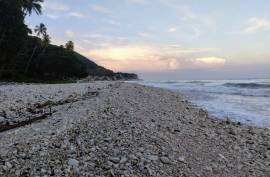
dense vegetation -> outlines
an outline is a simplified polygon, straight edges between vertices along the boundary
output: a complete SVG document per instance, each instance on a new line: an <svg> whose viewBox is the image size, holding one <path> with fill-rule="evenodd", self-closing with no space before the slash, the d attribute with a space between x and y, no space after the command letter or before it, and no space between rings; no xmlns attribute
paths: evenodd
<svg viewBox="0 0 270 177"><path fill-rule="evenodd" d="M104 68L75 52L74 51L74 44L72 41L68 41L64 46L56 46L50 44L51 39L47 32L46 26L42 23L36 26L34 30L31 30L25 25L24 20L27 15L31 15L33 11L38 15L42 14L41 4L44 0L0 0L0 80L25 81L33 82L31 81L67 80L85 77L89 75L96 76L105 76L129 79L136 79L138 75L123 73L115 73L112 71Z"/></svg>

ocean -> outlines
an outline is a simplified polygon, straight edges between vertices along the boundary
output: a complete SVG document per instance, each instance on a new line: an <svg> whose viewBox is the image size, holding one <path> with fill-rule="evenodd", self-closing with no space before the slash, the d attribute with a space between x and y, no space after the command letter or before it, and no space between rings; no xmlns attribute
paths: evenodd
<svg viewBox="0 0 270 177"><path fill-rule="evenodd" d="M223 119L227 117L234 121L257 126L262 127L270 127L270 79L251 79L249 80L181 80L159 81L138 81L137 83L144 85L156 87L169 89L175 91L180 92L186 95L187 99L193 103L207 110L211 114L216 117Z"/></svg>

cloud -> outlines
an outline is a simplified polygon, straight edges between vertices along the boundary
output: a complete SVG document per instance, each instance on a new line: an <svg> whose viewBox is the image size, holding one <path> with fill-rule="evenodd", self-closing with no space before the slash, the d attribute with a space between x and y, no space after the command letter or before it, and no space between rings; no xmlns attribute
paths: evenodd
<svg viewBox="0 0 270 177"><path fill-rule="evenodd" d="M225 65L226 61L227 60L223 58L213 57L204 57L200 58L196 58L195 61L196 64L201 66L216 67L220 67Z"/></svg>
<svg viewBox="0 0 270 177"><path fill-rule="evenodd" d="M143 5L148 4L148 1L146 0L127 0L128 2L136 4L140 4Z"/></svg>
<svg viewBox="0 0 270 177"><path fill-rule="evenodd" d="M254 33L258 31L265 30L270 30L270 20L269 20L262 18L258 18L254 17L249 19L249 23L248 28L247 26L244 30L244 33Z"/></svg>
<svg viewBox="0 0 270 177"><path fill-rule="evenodd" d="M100 33L87 33L83 34L79 34L78 37L80 37L84 43L88 44L92 44L87 47L94 49L92 48L108 47L114 45L125 45L130 42L130 38L124 37L122 37L111 35Z"/></svg>
<svg viewBox="0 0 270 177"><path fill-rule="evenodd" d="M81 36L85 38L96 39L105 39L108 37L104 35L99 33L88 33L86 34L82 34Z"/></svg>
<svg viewBox="0 0 270 177"><path fill-rule="evenodd" d="M153 52L151 48L147 47L140 47L134 46L128 47L128 46L126 47L112 47L103 49L99 49L91 51L90 50L90 55L92 55L98 58L105 59L118 60L143 60L147 58L150 59L149 57Z"/></svg>
<svg viewBox="0 0 270 177"><path fill-rule="evenodd" d="M177 59L173 58L174 59L169 59L168 62L168 68L171 70L176 70L180 68L181 67L180 63Z"/></svg>
<svg viewBox="0 0 270 177"><path fill-rule="evenodd" d="M195 38L197 38L201 36L203 32L199 29L201 28L195 27L193 27L193 31L194 33L192 37Z"/></svg>
<svg viewBox="0 0 270 177"><path fill-rule="evenodd" d="M154 35L150 33L145 32L142 32L138 33L138 36L145 38L153 37Z"/></svg>
<svg viewBox="0 0 270 177"><path fill-rule="evenodd" d="M172 33L177 31L177 28L176 27L172 27L168 29L168 32Z"/></svg>
<svg viewBox="0 0 270 177"><path fill-rule="evenodd" d="M70 30L66 30L65 33L66 36L70 38L73 38L75 34L74 33L74 32Z"/></svg>
<svg viewBox="0 0 270 177"><path fill-rule="evenodd" d="M55 20L61 18L68 17L66 16L70 17L81 18L86 18L86 16L78 12L70 12L66 13L62 13L57 15L49 13L46 14L46 16L50 19Z"/></svg>
<svg viewBox="0 0 270 177"><path fill-rule="evenodd" d="M42 4L45 13L48 18L55 20L60 18L69 17L84 18L87 17L83 14L79 12L73 11L72 10L68 5L62 2L58 1L47 0Z"/></svg>
<svg viewBox="0 0 270 177"><path fill-rule="evenodd" d="M93 10L99 13L106 14L111 14L110 10L109 10L106 8L100 5L98 5L94 4L96 5L91 5L92 10Z"/></svg>
<svg viewBox="0 0 270 177"><path fill-rule="evenodd" d="M81 13L77 12L72 12L68 13L69 16L79 18L85 18L86 16Z"/></svg>
<svg viewBox="0 0 270 177"><path fill-rule="evenodd" d="M76 43L75 46L75 50L80 52L83 53L87 50L82 46Z"/></svg>
<svg viewBox="0 0 270 177"><path fill-rule="evenodd" d="M183 22L185 28L188 28L194 32L194 33L193 37L198 37L207 32L216 30L216 22L213 15L204 13L201 13L181 4L176 3L176 1L164 0L158 0L164 5L162 6L170 8L170 10L175 12L177 16L177 18ZM173 27L167 31L171 32L175 32L177 28Z"/></svg>
<svg viewBox="0 0 270 177"><path fill-rule="evenodd" d="M53 20L60 18L59 17L59 16L52 14L47 14L47 17Z"/></svg>
<svg viewBox="0 0 270 177"><path fill-rule="evenodd" d="M69 9L71 8L67 5L63 3L52 1L45 1L42 6L44 7L42 8L46 11L58 11L63 12L71 10Z"/></svg>
<svg viewBox="0 0 270 177"><path fill-rule="evenodd" d="M120 23L114 20L108 20L108 22L107 20L108 24L113 25L120 25Z"/></svg>
<svg viewBox="0 0 270 177"><path fill-rule="evenodd" d="M219 67L225 63L225 59L214 57L209 57L203 58L193 56L199 56L214 50L216 49L198 48L182 48L176 45L170 46L139 45L119 46L111 46L113 45L101 48L92 50L88 52L87 57L94 58L96 62L104 66L117 71L159 71L174 70L194 68Z"/></svg>
<svg viewBox="0 0 270 177"><path fill-rule="evenodd" d="M52 38L52 43L56 45L63 45L67 42L65 40L54 38Z"/></svg>

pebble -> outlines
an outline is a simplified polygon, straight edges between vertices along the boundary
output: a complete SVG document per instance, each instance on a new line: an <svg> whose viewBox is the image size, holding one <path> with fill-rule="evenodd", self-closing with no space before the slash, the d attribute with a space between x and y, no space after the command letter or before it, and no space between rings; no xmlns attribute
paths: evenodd
<svg viewBox="0 0 270 177"><path fill-rule="evenodd" d="M132 161L133 160L137 159L137 158L134 154L130 154L129 157Z"/></svg>
<svg viewBox="0 0 270 177"><path fill-rule="evenodd" d="M119 163L122 164L127 162L129 160L125 157L122 157Z"/></svg>
<svg viewBox="0 0 270 177"><path fill-rule="evenodd" d="M219 154L218 154L221 159L227 159L223 156L225 155Z"/></svg>
<svg viewBox="0 0 270 177"><path fill-rule="evenodd" d="M167 157L161 157L160 159L162 163L167 164L171 164L171 160Z"/></svg>
<svg viewBox="0 0 270 177"><path fill-rule="evenodd" d="M120 162L121 159L118 157L111 157L108 159L112 162L116 164Z"/></svg>
<svg viewBox="0 0 270 177"><path fill-rule="evenodd" d="M157 161L159 158L160 157L153 155L151 155L147 157L149 160L153 161Z"/></svg>
<svg viewBox="0 0 270 177"><path fill-rule="evenodd" d="M119 90L115 90L115 88L101 87L100 97L92 98L87 98L78 103L67 103L53 108L58 112L47 120L18 129L1 133L1 142L0 176L27 176L42 177L46 174L50 176L97 176L101 177L112 176L122 177L129 176L214 176L263 176L267 176L270 162L269 136L270 134L268 129L255 128L249 131L246 125L227 124L217 119L209 119L207 115L201 116L204 112L186 103L179 102L181 96L176 100L178 94L168 94L167 90L138 86L134 87L130 84L124 82L122 85L118 84ZM12 119L19 107L25 104L26 100L16 102L23 94L30 106L37 102L44 103L48 99L57 102L64 99L70 95L79 98L84 94L84 88L90 84L65 86L30 85L31 89L20 86L24 92L16 93L9 96L6 103L1 103L3 110L7 110L7 117L16 123L20 118ZM36 92L42 92L43 99L39 96L34 98ZM90 88L95 87L101 83L92 83ZM5 109L14 103L14 109ZM87 109L91 115L84 116ZM206 163L206 159L217 164ZM22 113L24 118L31 115ZM57 92L59 96L54 96L52 92ZM186 107L190 107L188 112L184 111ZM188 163L185 157L188 153ZM0 87L0 91L7 92ZM51 123L59 121L56 125ZM59 93L59 88L64 91ZM257 133L257 130L264 133Z"/></svg>
<svg viewBox="0 0 270 177"><path fill-rule="evenodd" d="M4 117L0 116L0 123L4 123L6 120Z"/></svg>
<svg viewBox="0 0 270 177"><path fill-rule="evenodd" d="M185 163L185 157L181 156L177 159L181 162L184 163Z"/></svg>
<svg viewBox="0 0 270 177"><path fill-rule="evenodd" d="M16 176L19 176L21 172L19 171L21 170L16 170L15 173Z"/></svg>
<svg viewBox="0 0 270 177"><path fill-rule="evenodd" d="M112 140L112 138L104 138L104 142L110 143Z"/></svg>
<svg viewBox="0 0 270 177"><path fill-rule="evenodd" d="M79 165L79 161L78 161L75 159L69 159L68 161L68 165L72 167L78 167Z"/></svg>
<svg viewBox="0 0 270 177"><path fill-rule="evenodd" d="M6 162L6 165L8 169L11 169L12 168L12 164L10 162Z"/></svg>

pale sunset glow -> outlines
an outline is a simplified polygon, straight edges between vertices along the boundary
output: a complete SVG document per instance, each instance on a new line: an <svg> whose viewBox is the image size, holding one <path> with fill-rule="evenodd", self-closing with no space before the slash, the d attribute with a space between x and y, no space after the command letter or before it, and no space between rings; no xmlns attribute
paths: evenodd
<svg viewBox="0 0 270 177"><path fill-rule="evenodd" d="M71 40L75 42L75 50L98 63L115 71L135 72L142 76L146 74L154 76L159 73L190 78L189 72L193 72L192 78L199 76L206 79L215 76L216 78L231 77L247 78L251 77L270 77L270 52L269 48L270 40L270 4L269 0L253 1L248 1L243 0L237 1L230 0L226 1L204 0L206 1L188 0L107 0L102 1L96 0L89 1L85 0L78 1L74 0L46 0L44 4L44 15L40 17L31 16L27 21L32 28L41 20L47 25L54 44L60 44L64 41Z"/></svg>
<svg viewBox="0 0 270 177"><path fill-rule="evenodd" d="M207 53L210 51L219 50L217 49L187 49L177 46L141 46L122 46L105 48L93 50L87 54L85 54L91 58L95 58L100 64L105 66L114 70L121 71L121 70L126 71L132 70L143 71L145 70L150 71L161 71L183 69L194 68L203 68L208 67L223 66L225 63L225 59L215 57L197 58L193 58L193 56L199 56L203 53Z"/></svg>
<svg viewBox="0 0 270 177"><path fill-rule="evenodd" d="M151 48L143 47L114 47L112 48L104 49L100 49L94 50L89 52L89 56L98 59L117 60L140 60L151 59L154 52Z"/></svg>
<svg viewBox="0 0 270 177"><path fill-rule="evenodd" d="M197 58L196 61L198 64L202 64L214 67L219 67L224 66L224 65L226 61L226 60L222 58L212 57L205 57L203 58Z"/></svg>

